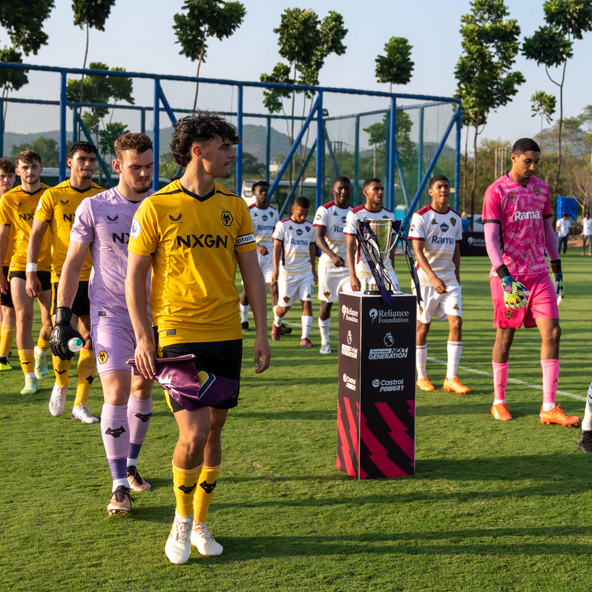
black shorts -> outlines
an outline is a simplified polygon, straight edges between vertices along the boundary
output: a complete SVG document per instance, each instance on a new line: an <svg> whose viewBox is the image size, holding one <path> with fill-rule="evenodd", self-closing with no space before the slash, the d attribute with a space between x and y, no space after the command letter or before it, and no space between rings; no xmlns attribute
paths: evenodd
<svg viewBox="0 0 592 592"><path fill-rule="evenodd" d="M194 363L198 370L207 371L225 378L233 380L239 383L239 393L240 391L240 379L242 360L242 339L217 342L183 343L166 346L162 348L163 358L177 357L189 354L195 355ZM224 403L213 407L221 409L229 409L238 406L238 394ZM172 410L176 412L184 408L173 399L169 397Z"/></svg>
<svg viewBox="0 0 592 592"><path fill-rule="evenodd" d="M14 306L11 295L10 282L8 281L8 277L9 271L7 266L3 266L3 273L7 280L8 285L8 289L6 294L0 294L0 305L10 308L14 308Z"/></svg>
<svg viewBox="0 0 592 592"><path fill-rule="evenodd" d="M37 271L37 276L41 283L42 291L46 291L51 289L51 273L48 271ZM26 271L11 271L9 275L9 279L18 278L26 281Z"/></svg>
<svg viewBox="0 0 592 592"><path fill-rule="evenodd" d="M79 284L78 289L71 308L73 314L79 317L90 314L90 303L88 295L88 289L89 281L81 281ZM57 303L57 298L59 282L52 283L52 292L51 313L52 315L56 313Z"/></svg>

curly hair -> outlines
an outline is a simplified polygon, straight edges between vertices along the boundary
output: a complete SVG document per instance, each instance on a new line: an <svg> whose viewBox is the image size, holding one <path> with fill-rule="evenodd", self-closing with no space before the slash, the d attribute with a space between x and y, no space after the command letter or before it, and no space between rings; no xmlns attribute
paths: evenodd
<svg viewBox="0 0 592 592"><path fill-rule="evenodd" d="M4 172L4 174L14 174L16 169L15 170L15 166L10 159L6 157L2 157L1 159L0 157L0 171Z"/></svg>
<svg viewBox="0 0 592 592"><path fill-rule="evenodd" d="M40 166L42 161L42 160L40 155L36 152L32 150L23 150L16 155L15 160L17 167L19 162L23 164L31 164L36 160Z"/></svg>
<svg viewBox="0 0 592 592"><path fill-rule="evenodd" d="M129 132L122 135L115 140L114 145L115 156L118 161L122 162L124 152L128 150L133 150L138 154L142 154L147 151L153 149L152 140L146 135L142 133L137 133Z"/></svg>
<svg viewBox="0 0 592 592"><path fill-rule="evenodd" d="M170 146L175 162L180 166L185 167L191 162L191 149L196 144L206 144L218 137L230 142L234 145L242 142L234 126L216 113L199 112L194 115L187 116L178 120L170 142Z"/></svg>

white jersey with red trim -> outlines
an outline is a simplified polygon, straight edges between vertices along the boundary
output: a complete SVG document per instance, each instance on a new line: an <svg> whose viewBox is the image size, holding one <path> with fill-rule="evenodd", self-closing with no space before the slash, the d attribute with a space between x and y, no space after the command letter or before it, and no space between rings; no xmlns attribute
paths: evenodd
<svg viewBox="0 0 592 592"><path fill-rule="evenodd" d="M366 209L364 204L354 208L347 214L346 223L344 230L344 235L348 235L357 236L357 222L365 220L388 220L395 221L394 213L384 207L378 212L372 212ZM371 271L364 257L360 253L359 244L357 249L355 270L357 275L371 275ZM389 257L385 263L385 267L387 271L394 271L391 261Z"/></svg>
<svg viewBox="0 0 592 592"><path fill-rule="evenodd" d="M307 221L300 223L294 222L291 218L287 218L278 222L275 227L273 234L273 239L282 243L282 253L280 261L280 273L290 273L290 274L307 272L311 271L310 260L310 245L315 243L315 235L313 225Z"/></svg>
<svg viewBox="0 0 592 592"><path fill-rule="evenodd" d="M456 244L462 240L462 217L449 207L447 213L438 213L430 206L426 206L413 214L408 239L424 242L424 253L429 264L436 275L445 282L456 282L455 265L453 260ZM424 270L416 264L421 285L432 285L430 278Z"/></svg>
<svg viewBox="0 0 592 592"><path fill-rule="evenodd" d="M317 210L314 221L314 226L321 226L326 228L325 240L330 249L338 256L346 260L346 237L343 233L345 227L347 215L353 208L349 206L346 208L341 208L333 201L323 205ZM323 252L319 260L319 264L329 265L333 265L329 256Z"/></svg>
<svg viewBox="0 0 592 592"><path fill-rule="evenodd" d="M273 241L272 237L275 226L279 219L277 210L269 205L264 209L259 208L254 204L248 207L252 220L254 237L258 246L265 246L271 253L273 246Z"/></svg>

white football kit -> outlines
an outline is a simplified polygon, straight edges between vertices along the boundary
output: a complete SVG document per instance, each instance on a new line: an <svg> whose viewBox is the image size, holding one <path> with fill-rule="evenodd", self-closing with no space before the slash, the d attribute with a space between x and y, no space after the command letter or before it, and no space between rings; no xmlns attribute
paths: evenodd
<svg viewBox="0 0 592 592"><path fill-rule="evenodd" d="M349 211L346 218L346 224L344 230L345 235L357 236L357 222L365 220L389 220L394 222L395 218L394 214L389 210L383 208L378 212L371 212L367 210L363 204ZM361 290L364 291L367 283L374 281L371 271L364 257L361 253L358 244L356 256L355 272L362 285ZM395 291L399 291L399 286L398 279L389 256L384 264L387 273L392 282ZM348 281L342 287L343 290L351 290L351 285L348 277Z"/></svg>
<svg viewBox="0 0 592 592"><path fill-rule="evenodd" d="M312 297L314 278L310 263L310 245L315 243L314 229L312 224L307 221L300 223L294 222L290 217L276 223L272 239L281 242L282 246L278 283L279 306L290 307L296 300L311 301Z"/></svg>
<svg viewBox="0 0 592 592"><path fill-rule="evenodd" d="M453 259L457 243L462 240L462 219L458 213L449 208L447 212L442 214L435 211L429 205L413 214L409 232L409 239L423 242L425 256L433 271L446 285L446 293L440 294L436 293L428 274L416 263L423 301L418 307L418 320L425 324L429 324L435 315L440 320L445 320L447 315L456 316L462 316L462 298L461 287L457 281L455 265ZM415 285L411 288L415 294Z"/></svg>
<svg viewBox="0 0 592 592"><path fill-rule="evenodd" d="M332 201L321 206L315 215L314 226L320 226L326 228L325 240L330 249L337 255L343 258L346 263L345 267L336 267L327 254L323 252L319 260L318 269L318 296L320 300L331 303L337 301L342 287L349 279L349 273L347 265L346 246L346 237L343 233L347 215L353 208L349 206L345 208L340 208Z"/></svg>
<svg viewBox="0 0 592 592"><path fill-rule="evenodd" d="M275 208L268 206L264 209L259 208L254 204L249 207L250 214L252 219L254 237L258 247L265 247L268 251L266 255L262 255L257 251L258 261L262 271L266 283L271 283L273 271L273 241L272 237L275 226L278 221L278 214Z"/></svg>

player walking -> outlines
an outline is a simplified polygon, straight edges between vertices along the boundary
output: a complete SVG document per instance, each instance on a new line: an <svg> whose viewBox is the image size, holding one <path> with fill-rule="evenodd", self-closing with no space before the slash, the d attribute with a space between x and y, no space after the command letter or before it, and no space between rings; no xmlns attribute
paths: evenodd
<svg viewBox="0 0 592 592"><path fill-rule="evenodd" d="M562 252L561 251L561 246L563 243L563 254L567 253L566 252L569 236L569 231L571 227L571 223L568 219L568 215L564 212L561 218L557 220L556 226L558 239L558 253Z"/></svg>
<svg viewBox="0 0 592 592"><path fill-rule="evenodd" d="M540 158L540 148L533 139L523 138L513 145L511 171L490 185L485 194L482 219L485 226L485 238L487 251L492 264L490 282L494 311L494 325L497 329L493 355L494 388L495 396L491 411L494 418L504 421L513 419L506 406L505 392L507 387L509 354L515 332L523 323L526 328L538 327L541 335L541 361L543 376L543 403L540 413L540 423L556 423L569 426L579 424L580 417L566 415L555 402L559 373L559 344L561 332L559 324L558 303L563 299L563 280L556 239L551 222L551 206L548 184L533 175ZM554 284L550 280L545 255L545 249L549 256L554 275Z"/></svg>
<svg viewBox="0 0 592 592"><path fill-rule="evenodd" d="M449 331L447 345L447 371L443 386L444 390L462 394L470 393L470 389L462 384L457 377L457 371L462 351L462 296L460 282L460 252L459 245L462 240L462 217L449 207L450 187L448 178L443 175L436 175L430 179L428 192L433 202L412 215L409 236L413 243L423 301L418 307L416 361L418 377L417 386L423 391L433 391L434 387L429 380L426 373L427 347L427 337L434 315L440 320L448 319ZM415 293L415 286L411 286Z"/></svg>
<svg viewBox="0 0 592 592"><path fill-rule="evenodd" d="M347 215L353 208L348 204L352 189L350 180L346 177L341 176L336 178L333 184L332 191L334 199L321 207L316 213L314 223L316 244L322 251L318 266L318 297L321 302L319 310L318 322L321 335L321 354L327 354L331 353L329 333L331 309L334 302L338 300L342 286L346 283L349 277L349 271L347 266L346 243L346 237L343 233Z"/></svg>
<svg viewBox="0 0 592 592"><path fill-rule="evenodd" d="M16 334L16 318L10 290L10 282L7 282L8 286L6 294L0 292L0 320L1 324L0 333L0 372L4 371L8 371L12 369L8 361L8 357L12 343ZM0 204L2 195L12 189L14 185L16 176L15 174L16 170L14 165L8 158L4 157L0 159ZM7 277L9 272L9 265L13 250L13 239L10 232L8 239L8 251L4 257L4 261L0 261L0 266L5 277Z"/></svg>
<svg viewBox="0 0 592 592"><path fill-rule="evenodd" d="M35 394L39 388L38 379L47 376L46 352L49 348L49 337L51 330L50 306L51 298L50 269L51 265L49 241L45 240L40 247L39 265L31 269L27 263L27 252L34 212L43 194L49 188L40 181L42 171L40 155L27 149L16 156L17 172L21 178L21 184L3 195L0 207L0 261L4 260L8 249L9 236L12 228L14 250L9 265L10 291L15 309L17 325L16 335L19 358L25 378L25 385L20 394ZM34 349L32 330L34 311L34 296L39 300L42 324L36 348ZM39 285L39 291L31 297L26 290L26 273L34 275ZM9 288L3 270L0 274L0 291L6 295Z"/></svg>
<svg viewBox="0 0 592 592"><path fill-rule="evenodd" d="M131 227L126 285L126 298L137 342L135 357L137 366L147 380L154 377L156 353L147 312L146 279L152 264L151 311L156 327L158 354L170 358L193 353L196 368L239 382L242 360L242 335L238 308L239 296L235 286L235 274L237 261L253 312L257 334L255 341L256 374L262 372L269 366L270 352L267 336L265 283L257 258L251 220L245 201L215 182L215 178L229 178L232 161L236 156L233 148L240 140L233 126L217 115L201 113L178 120L170 145L176 162L185 168L184 176L142 201ZM169 397L169 403L179 428L179 437L173 457L173 480L176 503L175 517L165 549L168 558L176 565L188 562L192 543L203 556L219 556L223 550L206 527L206 516L220 471L221 459L221 433L230 408L239 404L236 396L220 406L189 411Z"/></svg>
<svg viewBox="0 0 592 592"><path fill-rule="evenodd" d="M88 142L78 142L71 145L67 152L67 163L71 170L70 178L45 192L35 213L27 257L27 264L33 265L37 263L39 255L39 246L46 235L47 226L51 229L51 249L52 315L56 314L56 302L59 282L70 239L70 232L74 222L76 209L84 199L102 192L104 188L91 182L97 163L97 148ZM77 366L78 376L76 395L72 410L71 417L85 423L98 423L98 419L90 413L86 405L96 371L96 366L90 336L90 305L88 297L88 285L92 264L89 252L81 273L79 285L72 307L72 325L79 323L79 329L85 341L85 346L80 352ZM56 380L49 403L50 414L54 416L61 416L64 411L69 383L68 372L73 359L65 360L53 356L53 366ZM33 273L27 273L27 293L31 296L38 294L40 289L39 282Z"/></svg>
<svg viewBox="0 0 592 592"><path fill-rule="evenodd" d="M582 240L583 238L582 246L582 256L584 256L586 248L586 243L588 243L588 255L592 257L592 221L590 218L590 214L586 213L582 220Z"/></svg>
<svg viewBox="0 0 592 592"><path fill-rule="evenodd" d="M150 187L154 165L151 139L141 133L127 133L114 141L115 157L112 168L120 175L118 186L83 200L77 209L67 254L62 270L57 297L56 321L51 337L52 352L61 359L73 358L67 346L69 340L80 335L71 324L72 307L79 285L79 280L89 249L94 263L89 280L89 293L91 320L91 333L98 370L103 389L104 399L101 415L101 433L113 481L111 498L107 509L110 514L126 514L131 508L130 488L136 491L148 490L151 486L141 478L137 470L137 459L148 429L152 412L152 381L139 376L132 376L126 361L134 357L136 343L125 299L125 282L128 255L127 244L134 215L145 196L151 194ZM146 288L149 294L149 281Z"/></svg>
<svg viewBox="0 0 592 592"><path fill-rule="evenodd" d="M312 296L313 286L317 281L315 266L316 247L313 225L306 220L310 207L310 201L302 195L295 198L291 216L277 223L273 234L274 244L273 261L274 265L273 282L278 282L279 304L273 309L274 317L271 336L274 341L280 341L282 320L297 298L302 302L302 314L301 318L302 330L300 345L307 347L315 347L309 338L309 333L312 326Z"/></svg>
<svg viewBox="0 0 592 592"><path fill-rule="evenodd" d="M363 192L367 203L352 209L347 215L344 232L346 236L347 262L349 273L349 282L344 285L344 289L350 289L355 292L363 289L363 285L374 281L368 264L360 255L357 243L357 235L358 221L369 220L387 220L394 221L394 214L389 210L383 207L384 187L381 181L375 178L371 178L364 181ZM385 263L385 269L393 284L393 288L398 292L399 288L397 276L393 267L394 249Z"/></svg>

